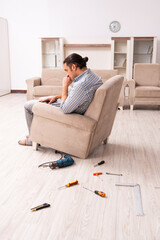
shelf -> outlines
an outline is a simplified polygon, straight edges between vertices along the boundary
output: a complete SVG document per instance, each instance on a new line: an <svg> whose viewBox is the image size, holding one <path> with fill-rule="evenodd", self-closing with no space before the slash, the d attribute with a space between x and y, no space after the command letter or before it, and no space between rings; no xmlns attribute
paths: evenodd
<svg viewBox="0 0 160 240"><path fill-rule="evenodd" d="M128 53L124 52L114 52L114 54L118 54L125 55Z"/></svg>
<svg viewBox="0 0 160 240"><path fill-rule="evenodd" d="M53 65L52 66L50 65L51 66L43 65L43 68L55 68L53 69L57 68L55 69L61 68Z"/></svg>
<svg viewBox="0 0 160 240"><path fill-rule="evenodd" d="M134 37L134 40L137 41L151 41L152 40L153 42L154 38L155 37Z"/></svg>
<svg viewBox="0 0 160 240"><path fill-rule="evenodd" d="M118 66L114 66L115 69L126 69L126 67Z"/></svg>
<svg viewBox="0 0 160 240"><path fill-rule="evenodd" d="M47 37L45 38L45 37L40 39L43 41L55 41L55 40L59 41L60 38L59 37L55 38L57 37L53 38L55 37Z"/></svg>
<svg viewBox="0 0 160 240"><path fill-rule="evenodd" d="M130 40L130 37L112 37L111 40L120 40L125 41L126 40Z"/></svg>
<svg viewBox="0 0 160 240"><path fill-rule="evenodd" d="M42 53L42 55L58 55L55 53Z"/></svg>
<svg viewBox="0 0 160 240"><path fill-rule="evenodd" d="M134 55L147 55L151 56L153 54L151 53L134 53Z"/></svg>
<svg viewBox="0 0 160 240"><path fill-rule="evenodd" d="M76 47L74 48L79 47L103 47L107 48L105 47L110 48L111 46L111 44L64 44L64 47L74 47L72 48Z"/></svg>

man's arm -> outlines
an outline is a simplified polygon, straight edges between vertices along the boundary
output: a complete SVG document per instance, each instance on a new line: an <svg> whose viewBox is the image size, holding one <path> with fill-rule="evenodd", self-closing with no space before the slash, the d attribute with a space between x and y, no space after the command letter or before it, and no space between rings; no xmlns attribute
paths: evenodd
<svg viewBox="0 0 160 240"><path fill-rule="evenodd" d="M69 86L72 82L70 78L69 77L69 76L63 78L62 94L63 95L58 95L49 97L42 100L39 100L39 102L48 102L50 104L52 103L57 99L61 98L63 102L64 101L65 101L68 96L68 88Z"/></svg>
<svg viewBox="0 0 160 240"><path fill-rule="evenodd" d="M53 103L56 99L58 99L62 97L62 95L58 95L50 97L49 97L42 100L39 100L39 102L48 102L49 104Z"/></svg>
<svg viewBox="0 0 160 240"><path fill-rule="evenodd" d="M63 78L63 81L62 94L61 100L64 101L67 99L68 95L68 88L71 83L72 85L72 81L68 75L67 77Z"/></svg>
<svg viewBox="0 0 160 240"><path fill-rule="evenodd" d="M86 102L86 94L80 87L76 89L68 96L66 100L61 102L60 108L62 109L63 113L71 113L75 111L78 107Z"/></svg>

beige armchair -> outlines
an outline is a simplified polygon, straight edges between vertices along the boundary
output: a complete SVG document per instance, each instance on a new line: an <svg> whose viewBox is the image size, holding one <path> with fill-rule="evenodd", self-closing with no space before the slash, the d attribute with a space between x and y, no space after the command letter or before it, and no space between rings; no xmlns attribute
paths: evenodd
<svg viewBox="0 0 160 240"><path fill-rule="evenodd" d="M39 97L55 95L60 95L62 91L62 83L63 77L67 76L66 75L66 72L62 69L44 69L43 68L41 77L37 77L31 78L26 80L27 88L27 100L36 99L40 98ZM116 70L93 70L97 75L101 77L103 81L107 80L107 79L118 74L118 71Z"/></svg>
<svg viewBox="0 0 160 240"><path fill-rule="evenodd" d="M61 109L50 105L45 103L38 103L34 105L33 110L34 115L30 135L34 148L36 151L38 147L38 143L42 145L82 158L87 158L88 155L93 152L94 149L103 142L106 143L111 131L117 109L117 104L121 88L123 81L123 76L117 75L104 82L102 86L98 88L96 92L93 100L84 115L80 115L75 113L69 114L64 114Z"/></svg>
<svg viewBox="0 0 160 240"><path fill-rule="evenodd" d="M129 97L130 107L132 110L134 105L160 105L160 64L138 64L138 63L134 65L134 79L128 81L128 83L130 91Z"/></svg>

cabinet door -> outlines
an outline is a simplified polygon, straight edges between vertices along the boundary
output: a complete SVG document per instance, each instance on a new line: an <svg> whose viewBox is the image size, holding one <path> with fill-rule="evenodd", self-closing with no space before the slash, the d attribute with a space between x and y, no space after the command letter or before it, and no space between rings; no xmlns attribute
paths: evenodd
<svg viewBox="0 0 160 240"><path fill-rule="evenodd" d="M0 18L0 96L5 94L10 93L10 84L11 86L10 79L10 68L9 53L9 49L8 32L8 27L7 20Z"/></svg>

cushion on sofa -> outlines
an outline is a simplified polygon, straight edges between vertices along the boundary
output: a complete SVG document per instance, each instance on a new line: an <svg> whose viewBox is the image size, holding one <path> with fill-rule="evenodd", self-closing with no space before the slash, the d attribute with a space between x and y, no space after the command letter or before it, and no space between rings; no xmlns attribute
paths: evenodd
<svg viewBox="0 0 160 240"><path fill-rule="evenodd" d="M137 86L155 86L160 87L160 65L158 64L135 64L134 71L134 79L136 83Z"/></svg>
<svg viewBox="0 0 160 240"><path fill-rule="evenodd" d="M62 81L65 76L66 76L66 72L62 69L44 69L42 70L41 83L42 85L55 86L62 86Z"/></svg>
<svg viewBox="0 0 160 240"><path fill-rule="evenodd" d="M108 79L116 75L118 75L118 70L92 70L93 72L102 78L103 83Z"/></svg>
<svg viewBox="0 0 160 240"><path fill-rule="evenodd" d="M152 97L156 98L154 97L160 98L160 88L155 86L139 86L135 88L135 96L137 97L141 97L154 98Z"/></svg>
<svg viewBox="0 0 160 240"><path fill-rule="evenodd" d="M62 92L62 86L41 86L43 85L34 87L33 92L35 97L38 96L45 96L60 95Z"/></svg>

